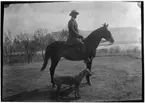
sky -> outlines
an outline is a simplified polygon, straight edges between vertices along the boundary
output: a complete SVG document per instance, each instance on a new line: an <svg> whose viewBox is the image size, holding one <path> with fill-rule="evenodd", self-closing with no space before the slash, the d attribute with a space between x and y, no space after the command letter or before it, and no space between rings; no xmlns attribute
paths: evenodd
<svg viewBox="0 0 145 103"><path fill-rule="evenodd" d="M105 1L99 2L101 1L76 1L72 2L67 2L47 3L42 3L22 4L13 4L9 6L10 7L4 9L4 29L6 30L10 30L14 36L22 32L28 32L33 33L36 29L41 28L47 28L49 32L57 31L62 29L67 28L67 25L70 18L69 14L71 10L75 10L79 12L79 14L76 20L78 24L79 29L82 30L94 30L100 27L104 22L108 23L110 27L133 27L140 28L141 24L141 10L138 6L136 2L122 2L116 1L118 2Z"/></svg>

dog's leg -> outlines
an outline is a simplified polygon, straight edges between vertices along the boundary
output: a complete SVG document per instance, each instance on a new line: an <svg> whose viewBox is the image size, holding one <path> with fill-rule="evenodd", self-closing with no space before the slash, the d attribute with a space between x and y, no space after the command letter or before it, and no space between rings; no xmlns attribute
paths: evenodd
<svg viewBox="0 0 145 103"><path fill-rule="evenodd" d="M75 85L75 98L78 98L76 99L80 98L79 91L79 86L77 85Z"/></svg>
<svg viewBox="0 0 145 103"><path fill-rule="evenodd" d="M58 86L57 84L56 96L56 98L58 98L60 89L61 87L60 83Z"/></svg>
<svg viewBox="0 0 145 103"><path fill-rule="evenodd" d="M77 88L76 84L74 88L75 92L74 91L75 94L75 98L77 98Z"/></svg>
<svg viewBox="0 0 145 103"><path fill-rule="evenodd" d="M80 98L79 90L79 86L77 86L77 97Z"/></svg>

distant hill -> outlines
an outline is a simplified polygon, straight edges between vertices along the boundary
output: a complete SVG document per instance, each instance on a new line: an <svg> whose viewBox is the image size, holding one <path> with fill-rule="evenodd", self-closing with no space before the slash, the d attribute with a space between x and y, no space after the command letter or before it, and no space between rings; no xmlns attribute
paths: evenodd
<svg viewBox="0 0 145 103"><path fill-rule="evenodd" d="M126 43L139 42L140 40L141 34L141 30L138 29L134 27L118 27L114 28L110 28L110 30L114 38L117 43L122 43L122 42ZM80 34L81 34L85 37L86 37L93 31L90 31L80 30Z"/></svg>

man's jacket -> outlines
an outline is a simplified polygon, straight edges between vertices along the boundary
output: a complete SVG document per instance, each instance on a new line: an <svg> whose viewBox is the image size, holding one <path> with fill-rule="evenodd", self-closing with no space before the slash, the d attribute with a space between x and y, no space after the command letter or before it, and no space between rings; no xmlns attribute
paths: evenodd
<svg viewBox="0 0 145 103"><path fill-rule="evenodd" d="M77 23L75 19L71 18L68 24L69 36L67 40L67 43L70 44L75 44L77 40L78 38L79 40L79 35L80 37Z"/></svg>

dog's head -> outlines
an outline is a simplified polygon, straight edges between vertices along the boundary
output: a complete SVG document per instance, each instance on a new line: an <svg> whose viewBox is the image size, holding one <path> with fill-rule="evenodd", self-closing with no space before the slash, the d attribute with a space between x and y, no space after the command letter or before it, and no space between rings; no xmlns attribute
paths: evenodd
<svg viewBox="0 0 145 103"><path fill-rule="evenodd" d="M89 69L85 69L84 72L86 76L92 76L92 74L90 70Z"/></svg>

